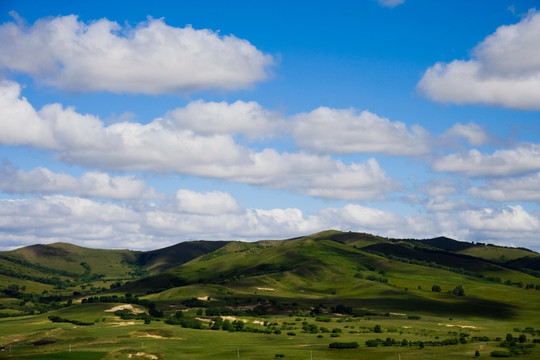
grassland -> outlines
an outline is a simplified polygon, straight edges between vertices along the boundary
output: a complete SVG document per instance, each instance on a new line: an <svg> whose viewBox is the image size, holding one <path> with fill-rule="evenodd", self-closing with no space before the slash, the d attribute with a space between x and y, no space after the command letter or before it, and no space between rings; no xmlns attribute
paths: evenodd
<svg viewBox="0 0 540 360"><path fill-rule="evenodd" d="M84 284L76 282L78 276L73 276L72 286L62 287L0 275L0 312L8 316L0 319L0 345L5 347L0 358L27 359L236 359L378 359L471 359L478 352L483 359L496 351L510 352L524 359L540 359L540 347L535 346L540 337L540 279L525 271L505 266L505 261L520 259L518 255L537 256L534 252L521 249L496 248L484 256L470 252L474 247L438 239L430 244L387 239L369 235L329 231L295 239L254 243L232 242L209 246L199 243L195 251L173 267L170 255L181 250L155 251L141 259L141 255L120 251L106 254L108 261L121 261L112 264L106 277L91 278L80 263L84 261L91 269L100 268L97 257L79 258L70 253L74 260L63 268L60 256L40 263L43 268L76 273L79 261L79 276L87 275ZM41 304L39 298L23 297L43 290L59 296L51 303ZM336 349L328 347L333 342L358 344L358 348ZM23 271L40 273L36 267L25 267L22 261ZM125 269L137 266L143 270L136 274ZM19 291L4 291L15 284L19 285ZM110 311L117 305L127 309L119 312ZM25 249L15 253L25 259ZM127 275L122 283L112 282ZM60 246L69 253L73 248Z"/></svg>

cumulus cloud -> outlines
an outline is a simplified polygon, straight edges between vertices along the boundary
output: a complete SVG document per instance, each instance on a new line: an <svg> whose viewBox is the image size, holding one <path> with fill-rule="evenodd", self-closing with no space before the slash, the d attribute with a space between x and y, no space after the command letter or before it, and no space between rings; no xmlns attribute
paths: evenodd
<svg viewBox="0 0 540 360"><path fill-rule="evenodd" d="M540 228L540 223L539 219L530 214L519 205L514 206L510 206L500 209L494 209L488 208L480 210L474 210L466 211L461 214L464 224L473 230L477 230L493 232L502 231L514 231L523 232L538 231Z"/></svg>
<svg viewBox="0 0 540 360"><path fill-rule="evenodd" d="M427 210L431 212L436 212L436 213L453 211L466 209L469 205L465 199L451 199L445 196L439 196L435 196L427 200L424 205Z"/></svg>
<svg viewBox="0 0 540 360"><path fill-rule="evenodd" d="M412 133L403 122L392 122L368 111L363 111L359 113L353 109L333 109L325 107L320 107L309 113L299 114L294 117L293 134L296 140L300 145L317 152L328 153L354 153L377 152L393 155L414 155L423 154L429 151L427 131L418 126L412 126Z"/></svg>
<svg viewBox="0 0 540 360"><path fill-rule="evenodd" d="M435 161L433 165L434 170L441 172L451 172L462 173L466 175L475 177L486 176L499 176L518 175L540 170L540 144L524 144L512 149L497 150L492 154L484 154L475 149L471 150L467 153L451 154Z"/></svg>
<svg viewBox="0 0 540 360"><path fill-rule="evenodd" d="M426 71L418 85L419 90L433 100L441 102L450 102L458 104L473 103L493 104L510 108L526 110L540 110L540 44L537 40L540 36L540 13L532 11L518 23L513 25L502 26L473 49L471 60L455 60L449 63L437 63Z"/></svg>
<svg viewBox="0 0 540 360"><path fill-rule="evenodd" d="M487 199L492 201L503 202L523 201L540 203L540 173L536 173L528 176L514 178L496 179L488 181L484 185L477 187L472 187L468 193L473 196Z"/></svg>
<svg viewBox="0 0 540 360"><path fill-rule="evenodd" d="M245 102L240 100L231 104L224 102L212 102L194 101L189 103L186 107L176 109L166 114L166 118L180 128L187 128L191 129L197 133L206 135L215 134L242 134L252 138L273 135L284 125L284 120L282 116L275 112L264 109L256 102Z"/></svg>
<svg viewBox="0 0 540 360"><path fill-rule="evenodd" d="M443 134L443 138L453 137L462 138L466 140L469 145L474 146L481 146L485 144L489 141L489 137L485 130L480 126L474 123L464 124L458 123L454 125Z"/></svg>
<svg viewBox="0 0 540 360"><path fill-rule="evenodd" d="M25 171L16 168L5 160L0 170L0 190L9 194L44 194L67 193L77 196L124 200L129 199L154 198L158 197L153 189L148 188L145 182L133 176L122 176L112 177L105 173L97 172L87 172L80 177L76 177L63 173L55 173L45 168L40 167L29 171Z"/></svg>
<svg viewBox="0 0 540 360"><path fill-rule="evenodd" d="M517 204L516 206L504 206L493 208L463 210L452 212L440 212L412 214L407 216L407 226L405 231L409 232L409 237L424 238L430 238L437 234L464 241L485 242L506 246L523 246L538 250L539 246L536 234L540 228L540 219L537 214L531 214Z"/></svg>
<svg viewBox="0 0 540 360"><path fill-rule="evenodd" d="M340 228L354 229L369 232L376 232L377 234L386 233L390 231L406 224L405 219L392 212L363 206L355 204L349 204L341 208L334 208L324 209L318 214L328 222L333 222L336 224L340 224Z"/></svg>
<svg viewBox="0 0 540 360"><path fill-rule="evenodd" d="M38 114L26 98L20 97L21 89L19 84L4 80L0 82L0 120L1 124L0 139L1 143L7 145L28 145L49 148L54 147L54 141L49 126Z"/></svg>
<svg viewBox="0 0 540 360"><path fill-rule="evenodd" d="M454 180L449 178L445 178L443 179L433 179L429 181L421 186L421 191L430 196L434 197L439 196L452 195L457 193L457 186Z"/></svg>
<svg viewBox="0 0 540 360"><path fill-rule="evenodd" d="M31 75L49 85L76 92L107 91L118 93L137 93L154 94L195 91L205 89L233 89L244 88L268 77L267 68L275 62L272 57L263 53L247 41L233 36L223 36L210 30L196 30L191 27L179 28L167 25L162 19L150 19L133 27L126 26L104 19L84 23L74 15L38 19L31 27L25 27L22 22L10 22L0 25L0 41L3 50L0 54L0 67Z"/></svg>
<svg viewBox="0 0 540 360"><path fill-rule="evenodd" d="M4 246L14 247L36 243L64 241L92 247L125 247L129 244L135 247L149 235L140 233L141 228L138 223L141 219L140 214L123 206L110 203L104 203L82 198L58 195L39 198L20 199L14 200L4 199L0 200L0 228Z"/></svg>
<svg viewBox="0 0 540 360"><path fill-rule="evenodd" d="M378 3L382 6L386 7L393 8L405 2L405 0L378 0Z"/></svg>
<svg viewBox="0 0 540 360"><path fill-rule="evenodd" d="M224 192L214 191L206 193L201 193L184 189L182 189L176 192L176 198L178 202L178 211L183 212L201 214L221 214L238 213L241 209L241 208L234 198L229 194Z"/></svg>
<svg viewBox="0 0 540 360"><path fill-rule="evenodd" d="M388 177L375 159L362 163L345 164L328 156L320 156L302 152L296 153L280 152L270 148L259 151L239 145L231 134L225 133L210 134L198 133L191 129L182 127L172 117L158 118L147 124L119 122L107 126L96 116L79 114L72 108L64 108L59 104L50 104L36 111L25 98L20 97L20 85L5 81L0 84L0 96L5 94L5 99L0 97L0 104L5 103L14 108L23 107L24 111L11 111L10 107L0 107L0 129L7 129L6 133L0 131L0 142L12 145L26 145L50 149L56 152L62 161L101 169L126 171L133 170L160 172L169 172L186 175L220 179L274 188L286 189L325 198L348 199L353 200L379 198L400 187L396 181ZM44 138L37 136L32 132L26 133L25 129L33 124L43 130ZM205 104L197 102L196 107L202 109ZM234 104L228 109L237 114ZM215 103L208 103L209 108L214 108ZM236 103L242 109L246 104ZM5 133L13 134L15 139ZM248 104L246 108L254 108Z"/></svg>

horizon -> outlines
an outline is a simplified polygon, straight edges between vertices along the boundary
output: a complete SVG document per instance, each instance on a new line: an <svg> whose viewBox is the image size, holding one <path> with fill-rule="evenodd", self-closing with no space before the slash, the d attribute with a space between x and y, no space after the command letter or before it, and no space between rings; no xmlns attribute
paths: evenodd
<svg viewBox="0 0 540 360"><path fill-rule="evenodd" d="M421 0L372 0L351 4L317 2L291 4L283 1L255 4L245 1L172 4L156 0L152 4L96 1L91 4L56 1L43 8L28 2L9 0L0 3L0 180L0 250L62 242L90 248L148 250L201 239L250 241L291 238L331 229L367 233L390 238L426 239L442 236L463 241L540 250L540 41L540 14L536 0L438 3Z"/></svg>

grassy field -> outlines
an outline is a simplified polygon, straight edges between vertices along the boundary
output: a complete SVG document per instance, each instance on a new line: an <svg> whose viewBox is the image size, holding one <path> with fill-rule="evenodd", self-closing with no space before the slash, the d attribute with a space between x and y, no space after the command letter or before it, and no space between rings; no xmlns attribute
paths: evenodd
<svg viewBox="0 0 540 360"><path fill-rule="evenodd" d="M247 324L262 330L270 329L271 334L188 329L158 321L145 324L141 320L130 321L122 320L107 310L119 304L86 304L71 307L62 311L62 315L73 319L96 321L92 326L75 326L71 324L50 322L45 314L36 316L7 319L0 319L0 338L8 349L0 354L0 358L31 359L203 359L273 359L280 353L288 359L396 359L400 354L402 359L470 359L478 350L483 357L500 348L496 337L504 339L509 332L516 337L523 333L514 331L540 325L537 321L516 321L504 322L471 316L450 319L432 316L423 316L419 319L410 319L406 313L395 313L360 317L340 316L326 316L321 321L314 317L288 316L237 317ZM456 338L465 337L466 344L439 346L402 345L403 339L409 342L429 342ZM384 341L388 338L395 339L398 345L389 346L367 347L364 342L377 338ZM360 346L355 349L329 349L329 343L336 342L357 342ZM306 324L328 329L314 334L302 330ZM540 349L532 348L530 354L520 356L526 359L534 359L540 357ZM490 341L472 340L488 336ZM374 329L379 324L381 333L375 333ZM527 334L529 344L534 338Z"/></svg>

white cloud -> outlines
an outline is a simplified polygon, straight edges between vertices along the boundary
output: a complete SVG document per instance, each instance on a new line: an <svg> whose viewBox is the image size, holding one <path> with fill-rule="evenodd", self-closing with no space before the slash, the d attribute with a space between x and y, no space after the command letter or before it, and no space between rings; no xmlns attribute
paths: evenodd
<svg viewBox="0 0 540 360"><path fill-rule="evenodd" d="M392 8L397 6L405 2L405 0L378 0L378 3L382 6Z"/></svg>
<svg viewBox="0 0 540 360"><path fill-rule="evenodd" d="M10 22L0 25L0 41L3 50L0 54L0 67L28 74L50 85L76 92L101 91L154 94L197 91L203 89L233 89L244 88L267 77L267 67L273 64L272 57L264 54L247 41L232 36L222 36L210 30L197 30L190 27L178 28L166 25L163 19L150 19L134 27L122 26L103 18L87 24L78 20L76 15L39 19L31 27L24 27L21 22Z"/></svg>
<svg viewBox="0 0 540 360"><path fill-rule="evenodd" d="M156 198L157 196L154 190L147 187L145 182L133 176L122 176L112 177L105 173L97 172L87 172L78 178L64 173L55 173L45 168L40 167L29 171L25 171L16 168L5 160L0 170L0 190L9 194L42 194L69 193L76 196L89 197L112 199L127 199Z"/></svg>
<svg viewBox="0 0 540 360"><path fill-rule="evenodd" d="M540 203L540 172L532 175L523 177L490 180L485 184L481 186L471 188L468 193L473 196L480 197L490 200L500 202L523 201Z"/></svg>
<svg viewBox="0 0 540 360"><path fill-rule="evenodd" d="M14 113L8 108L0 108L0 130L6 128L18 137L16 144L9 136L0 137L2 143L35 146L54 150L62 161L101 169L126 171L133 170L168 172L200 177L220 179L269 187L286 189L321 197L353 200L379 198L387 192L396 190L398 186L396 181L388 177L374 159L361 164L355 163L346 165L327 156L321 156L304 153L282 153L270 148L259 151L239 145L231 134L199 134L190 129L182 127L169 118L159 118L147 124L119 122L107 126L99 119L91 115L80 115L72 108L64 108L59 104L47 105L36 112L26 100L14 94L21 91L17 83L3 82L0 86L8 89L8 105L16 108L24 105L25 113ZM27 136L25 129L33 124L41 128L46 136L47 142L30 132ZM34 117L26 117L28 112ZM0 98L0 104L5 100Z"/></svg>
<svg viewBox="0 0 540 360"><path fill-rule="evenodd" d="M481 146L487 143L489 139L488 135L482 127L476 124L472 123L466 124L457 123L454 125L444 133L443 137L460 137L465 139L469 145L474 146Z"/></svg>
<svg viewBox="0 0 540 360"><path fill-rule="evenodd" d="M54 146L54 142L49 125L45 123L26 98L20 96L21 90L20 85L14 82L4 80L0 82L0 121L1 125L0 138L1 143L7 145L29 145L49 148Z"/></svg>
<svg viewBox="0 0 540 360"><path fill-rule="evenodd" d="M497 31L485 39L472 52L473 58L469 61L455 60L449 63L438 63L428 69L419 83L418 88L428 97L436 101L461 104L468 103L480 103L498 105L511 108L526 110L540 110L540 44L537 40L540 36L540 13L532 10L528 16L521 20L518 24L498 27Z"/></svg>
<svg viewBox="0 0 540 360"><path fill-rule="evenodd" d="M485 242L506 246L521 246L538 250L540 246L536 235L540 229L540 218L536 215L529 213L520 206L504 206L497 208L474 209L451 212L437 212L412 214L407 216L407 226L402 230L409 233L408 237L423 238L429 238L439 235L464 241Z"/></svg>
<svg viewBox="0 0 540 360"><path fill-rule="evenodd" d="M27 245L37 243L63 241L89 246L117 247L136 246L146 235L139 233L140 229L138 223L141 219L140 215L126 207L109 203L103 203L81 198L56 195L36 198L12 200L0 199L0 227L5 246Z"/></svg>
<svg viewBox="0 0 540 360"><path fill-rule="evenodd" d="M323 153L354 153L377 152L402 156L423 154L429 151L429 147L427 143L428 135L424 129L418 126L413 126L411 133L404 123L399 122L392 122L368 111L363 111L359 113L353 109L333 109L325 107L320 107L311 112L294 116L293 134L297 142L308 149Z"/></svg>
<svg viewBox="0 0 540 360"><path fill-rule="evenodd" d="M540 144L524 144L513 149L499 150L490 155L482 153L475 149L468 151L470 152L459 154L451 154L435 161L433 165L434 170L441 172L456 172L475 177L486 176L500 176L517 175L540 170Z"/></svg>
<svg viewBox="0 0 540 360"><path fill-rule="evenodd" d="M335 169L324 173L318 176L314 175L305 185L300 184L298 187L305 189L301 192L314 196L329 199L354 200L383 198L383 194L399 190L401 186L398 182L386 176L385 171L381 168L376 160L372 158L363 164L355 164L347 166L339 162Z"/></svg>
<svg viewBox="0 0 540 360"><path fill-rule="evenodd" d="M427 200L427 201L424 205L427 210L431 212L437 212L435 213L455 211L458 210L462 210L468 207L468 202L464 199L460 199L454 200L449 198L445 196L435 196Z"/></svg>
<svg viewBox="0 0 540 360"><path fill-rule="evenodd" d="M343 208L324 209L308 217L300 210L295 208L253 209L242 209L230 194L218 192L202 193L189 190L179 190L176 199L158 203L147 202L144 206L112 203L59 195L14 200L0 199L0 236L3 240L2 247L9 248L37 243L47 243L61 241L90 247L155 249L186 240L206 239L211 240L260 240L270 237L277 239L309 234L330 228L364 231L394 229L404 224L404 220L392 213L355 205L348 205Z"/></svg>
<svg viewBox="0 0 540 360"><path fill-rule="evenodd" d="M258 240L271 238L276 239L305 235L331 228L346 231L360 231L385 236L401 238L411 237L422 238L444 235L461 240L478 241L538 248L537 234L540 229L540 220L537 215L527 213L521 206L514 206L476 210L448 211L412 214L403 217L389 211L352 204L339 208L326 208L308 216L299 209L292 208L256 209L242 209L230 194L217 192L201 193L188 190L180 190L178 198L187 199L183 204L174 198L156 203L146 200L141 204L126 203L121 204L61 195L12 200L0 198L0 235L4 249L37 243L68 242L83 246L107 248L154 249L187 240ZM198 206L195 202L199 200L209 206ZM218 210L211 208L214 203Z"/></svg>
<svg viewBox="0 0 540 360"><path fill-rule="evenodd" d="M244 102L239 100L231 104L224 102L212 102L194 101L189 103L186 107L176 109L166 114L165 118L181 128L190 129L199 134L207 135L214 134L242 134L252 137L270 136L275 134L284 124L284 120L280 114L264 109L257 102Z"/></svg>
<svg viewBox="0 0 540 360"><path fill-rule="evenodd" d="M205 193L201 193L185 189L177 190L176 197L178 204L177 209L182 212L201 214L232 214L240 212L241 208L234 198L230 194L222 192L216 191Z"/></svg>
<svg viewBox="0 0 540 360"><path fill-rule="evenodd" d="M499 209L494 209L488 208L481 210L473 211L475 210L466 211L461 214L462 219L465 225L473 230L479 230L493 232L500 231L509 232L507 231L527 232L540 230L540 223L539 219L526 212L521 206L517 205Z"/></svg>
<svg viewBox="0 0 540 360"><path fill-rule="evenodd" d="M457 193L457 186L453 179L447 178L442 179L433 179L424 184L421 188L422 192L423 192L430 196L434 197L438 196L451 195Z"/></svg>
<svg viewBox="0 0 540 360"><path fill-rule="evenodd" d="M392 212L385 211L378 209L366 207L354 204L349 204L341 208L323 209L318 215L328 223L333 222L338 225L340 229L350 229L368 232L374 232L377 234L386 233L399 227L405 225L405 220ZM335 226L328 226L334 228Z"/></svg>

